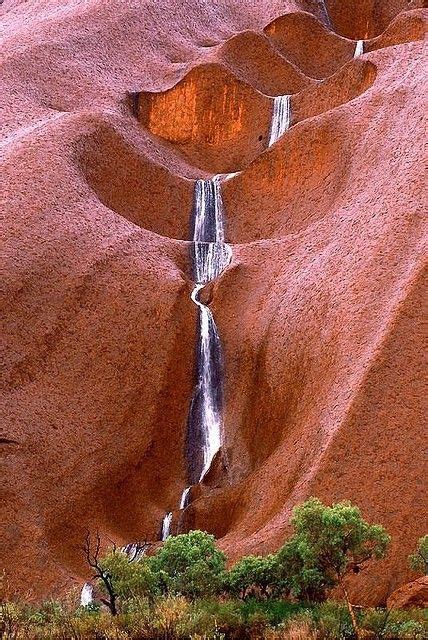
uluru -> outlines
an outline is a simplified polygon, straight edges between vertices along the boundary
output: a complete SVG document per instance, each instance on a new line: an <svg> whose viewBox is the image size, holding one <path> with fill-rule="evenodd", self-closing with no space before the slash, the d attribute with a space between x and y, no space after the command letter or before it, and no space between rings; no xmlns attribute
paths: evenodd
<svg viewBox="0 0 428 640"><path fill-rule="evenodd" d="M81 549L88 532L97 532L106 547L113 541L119 548L146 539L160 546L168 537L198 529L213 535L231 565L243 556L274 554L290 534L292 509L314 495L326 504L351 501L368 521L381 524L391 537L389 553L349 579L352 598L363 606L383 605L395 590L416 579L406 561L427 529L426 456L426 195L426 10L423 0L156 0L4 0L0 7L1 37L2 330L1 457L1 566L13 591L36 600L56 596L92 578Z"/></svg>

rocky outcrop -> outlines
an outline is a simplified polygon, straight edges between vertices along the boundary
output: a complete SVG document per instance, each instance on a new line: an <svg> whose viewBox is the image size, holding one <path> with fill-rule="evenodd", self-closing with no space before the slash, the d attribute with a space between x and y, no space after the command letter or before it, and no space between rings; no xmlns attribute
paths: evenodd
<svg viewBox="0 0 428 640"><path fill-rule="evenodd" d="M194 180L214 173L240 171L223 185L227 242L233 245L233 262L204 295L214 312L225 354L225 410L223 450L204 483L194 491L182 525L214 531L231 557L276 549L288 534L291 507L312 494L328 502L346 498L358 503L367 518L383 524L394 537L390 557L354 579L355 602L379 603L408 578L406 558L425 529L426 500L419 472L423 465L422 313L426 235L421 198L424 77L422 30L426 14L420 1L265 0L255 3L232 0L220 3L145 0L140 3L42 0L36 3L5 0L2 6L3 39L1 68L4 105L1 176L6 186L3 295L5 354L1 407L3 432L0 442L4 473L1 521L5 571L15 587L41 597L88 578L80 549L88 528L120 544L157 536L164 513L176 510L186 479L185 442L187 416L194 382L196 307L191 303L190 224ZM293 125L269 150L267 145L274 95L291 94ZM364 57L354 59L355 39L367 39Z"/></svg>
<svg viewBox="0 0 428 640"><path fill-rule="evenodd" d="M387 601L387 605L388 609L395 609L424 608L428 607L428 576L424 576L414 581L406 584L394 591L389 597Z"/></svg>

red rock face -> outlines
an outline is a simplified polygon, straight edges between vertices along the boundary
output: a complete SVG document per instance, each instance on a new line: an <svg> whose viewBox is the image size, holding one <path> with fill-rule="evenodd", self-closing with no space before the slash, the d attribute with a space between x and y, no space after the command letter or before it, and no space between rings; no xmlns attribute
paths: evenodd
<svg viewBox="0 0 428 640"><path fill-rule="evenodd" d="M404 585L392 593L387 600L387 605L389 609L405 609L417 607L426 608L428 605L428 576L423 576L423 577Z"/></svg>
<svg viewBox="0 0 428 640"><path fill-rule="evenodd" d="M205 295L215 315L225 354L224 448L201 486L195 489L182 526L212 530L231 557L274 550L286 538L291 507L313 494L328 502L347 498L357 503L367 518L383 524L394 537L390 557L354 580L354 596L360 603L379 603L408 578L405 560L426 528L426 504L421 477L423 454L422 324L424 245L422 189L422 118L425 93L421 43L425 15L421 2L332 0L321 3L309 0L200 2L37 2L4 1L1 11L4 26L2 175L6 189L3 296L5 351L1 447L3 463L2 542L4 566L13 586L43 597L87 578L80 547L88 528L120 543L157 536L164 513L176 510L186 481L185 431L194 373L196 308L190 301L189 239L193 180L217 172L243 170L223 185L228 240L233 246L233 263ZM293 127L266 151L274 95L292 94ZM356 38L366 38L364 57L353 59Z"/></svg>

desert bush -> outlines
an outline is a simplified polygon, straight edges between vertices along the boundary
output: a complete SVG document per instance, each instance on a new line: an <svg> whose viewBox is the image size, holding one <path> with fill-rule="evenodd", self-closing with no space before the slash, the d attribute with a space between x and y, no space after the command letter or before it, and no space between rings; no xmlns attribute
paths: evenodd
<svg viewBox="0 0 428 640"><path fill-rule="evenodd" d="M253 596L257 596L266 598L270 595L282 591L278 574L278 563L277 556L273 554L265 557L261 556L245 556L238 561L230 570L227 574L226 585L228 592L243 599Z"/></svg>
<svg viewBox="0 0 428 640"><path fill-rule="evenodd" d="M411 610L391 610L389 613L383 637L390 639L417 640L422 640L428 638L428 625L427 610L419 609Z"/></svg>
<svg viewBox="0 0 428 640"><path fill-rule="evenodd" d="M313 603L322 601L326 599L328 590L335 584L330 577L326 574L318 564L316 554L310 545L300 539L300 536L294 536L287 541L279 551L277 555L278 561L278 582L283 585L283 592L289 592L296 598L301 601L313 602Z"/></svg>
<svg viewBox="0 0 428 640"><path fill-rule="evenodd" d="M223 588L225 580L225 567L226 555L216 547L214 536L200 531L192 531L188 533L168 538L160 550L151 558L153 570L157 576L164 593L185 595L190 598L203 597L219 593Z"/></svg>
<svg viewBox="0 0 428 640"><path fill-rule="evenodd" d="M115 593L122 602L128 599L143 598L154 598L160 593L159 581L159 577L153 569L151 559L145 556L136 561L130 561L126 554L119 550L115 550L104 556L100 561L100 565L103 571L110 576L111 583ZM99 585L102 590L105 590L103 582L99 579Z"/></svg>
<svg viewBox="0 0 428 640"><path fill-rule="evenodd" d="M323 640L340 640L353 639L355 636L355 632L350 614L347 607L343 604L332 601L326 601L311 609L310 612L313 624L313 628L317 630L318 637Z"/></svg>
<svg viewBox="0 0 428 640"><path fill-rule="evenodd" d="M277 626L276 628L268 630L265 634L265 640L318 640L318 633L314 628L312 618L306 613L300 613Z"/></svg>
<svg viewBox="0 0 428 640"><path fill-rule="evenodd" d="M417 546L415 552L409 556L409 565L412 570L417 572L424 573L426 576L428 573L428 535L425 535L418 540Z"/></svg>
<svg viewBox="0 0 428 640"><path fill-rule="evenodd" d="M22 625L21 612L17 604L9 602L3 602L0 606L0 638L6 640L16 640L20 629Z"/></svg>
<svg viewBox="0 0 428 640"><path fill-rule="evenodd" d="M240 608L241 614L245 621L253 613L258 612L262 612L265 616L269 624L275 626L287 620L293 619L300 614L304 614L308 611L306 605L299 603L293 603L283 600L277 600L269 599L260 601L260 600L253 598L247 600L241 604Z"/></svg>
<svg viewBox="0 0 428 640"><path fill-rule="evenodd" d="M370 633L374 638L379 639L386 637L386 632L390 611L383 608L374 608L367 610L363 613L361 625L365 631Z"/></svg>
<svg viewBox="0 0 428 640"><path fill-rule="evenodd" d="M203 633L208 637L217 634L228 634L234 629L239 628L241 622L240 607L238 602L228 600L224 601L217 599L203 600L196 600L193 604L190 612L188 629L189 635Z"/></svg>
<svg viewBox="0 0 428 640"><path fill-rule="evenodd" d="M3 616L0 638L4 640L301 640L344 640L355 637L349 613L345 605L335 602L327 602L309 607L285 602L252 599L244 602L240 600L226 600L219 598L189 600L181 596L158 597L154 602L144 598L128 599L118 616L112 616L106 611L82 609L73 612L49 602L39 607L7 603L7 611L3 610L12 622L10 627L3 626L8 617ZM428 637L424 610L392 611L370 609L359 613L359 626L363 637L375 640L421 640Z"/></svg>
<svg viewBox="0 0 428 640"><path fill-rule="evenodd" d="M316 601L323 600L331 588L339 584L345 597L355 636L359 636L357 619L349 599L344 578L351 572L358 573L367 562L384 557L391 538L382 526L365 522L359 509L346 500L328 507L315 497L294 508L291 522L295 530L294 534L278 553L279 570L285 583L289 585L291 591L296 597Z"/></svg>

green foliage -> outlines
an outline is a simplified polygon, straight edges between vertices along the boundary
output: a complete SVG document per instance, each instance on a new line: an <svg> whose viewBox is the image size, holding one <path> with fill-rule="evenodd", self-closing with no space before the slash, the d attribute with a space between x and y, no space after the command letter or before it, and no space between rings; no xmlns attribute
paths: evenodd
<svg viewBox="0 0 428 640"><path fill-rule="evenodd" d="M428 637L428 628L426 616L426 610L421 609L405 610L370 609L362 613L361 625L367 632L373 633L375 638L395 638L413 640L421 640Z"/></svg>
<svg viewBox="0 0 428 640"><path fill-rule="evenodd" d="M351 571L358 572L363 564L373 559L383 558L391 539L382 526L370 524L363 519L360 511L357 507L346 501L335 504L329 507L316 498L311 498L304 503L294 508L291 521L296 532L278 553L281 577L296 597L314 602L324 599L329 589L342 582L343 577Z"/></svg>
<svg viewBox="0 0 428 640"><path fill-rule="evenodd" d="M358 613L357 620L353 609L333 602L305 605L326 599L327 592L352 571L357 571L370 560L384 556L390 539L382 527L366 523L357 507L345 501L328 507L313 497L293 510L294 534L277 553L266 557L250 556L242 558L227 572L225 568L226 556L216 546L214 536L199 531L168 538L153 556L145 556L132 563L124 552L114 550L99 559L100 540L98 535L94 554L90 551L88 538L86 554L98 574L98 587L109 596L100 600L108 607L111 596L119 602L112 616L98 603L85 607L76 607L76 599L61 602L49 601L38 607L20 602L3 602L0 622L0 637L9 640L90 640L273 640L296 639L328 640L353 638L357 629L364 629L373 638L420 640L427 634L421 613L372 610ZM416 555L423 558L428 544L426 535L419 543ZM275 598L291 594L300 602L289 602Z"/></svg>
<svg viewBox="0 0 428 640"><path fill-rule="evenodd" d="M100 561L100 565L104 571L109 575L113 589L117 596L123 600L140 597L155 597L159 591L159 578L153 570L151 559L143 555L138 561L130 561L127 555L121 551L115 550L106 555ZM105 591L104 583L99 579L99 585L102 590Z"/></svg>
<svg viewBox="0 0 428 640"><path fill-rule="evenodd" d="M428 573L428 534L419 539L417 545L416 551L409 556L409 566L413 571L423 573L427 575Z"/></svg>
<svg viewBox="0 0 428 640"><path fill-rule="evenodd" d="M282 546L277 555L278 561L278 580L283 586L284 593L288 591L300 601L317 602L324 600L328 589L332 587L334 583L322 570L317 563L317 558L311 545L304 539L300 536L295 535Z"/></svg>
<svg viewBox="0 0 428 640"><path fill-rule="evenodd" d="M311 616L314 628L318 630L322 638L326 640L334 640L339 639L344 640L354 638L354 631L351 618L347 607L337 602L328 601L318 605L311 610Z"/></svg>
<svg viewBox="0 0 428 640"><path fill-rule="evenodd" d="M287 619L292 619L300 614L308 611L308 607L304 604L291 602L284 600L270 599L262 600L255 598L251 598L240 604L240 613L245 621L254 614L258 612L263 614L270 625L276 626Z"/></svg>
<svg viewBox="0 0 428 640"><path fill-rule="evenodd" d="M270 594L277 591L279 586L278 577L278 564L276 555L269 555L265 557L249 555L242 558L236 563L228 573L227 578L227 590L232 594L244 599L250 596L258 595L262 597L266 597Z"/></svg>
<svg viewBox="0 0 428 640"><path fill-rule="evenodd" d="M128 599L117 616L112 616L105 611L69 610L63 604L59 606L48 603L38 607L17 603L7 603L8 613L3 604L0 620L0 637L4 640L270 640L335 640L351 638L353 633L348 612L343 605L333 602L328 602L310 607L277 601L251 599L246 601L214 599L192 601L181 596L166 596L150 601L145 598ZM388 612L385 625L385 611L370 610L360 613L360 628L365 630L366 637L389 640L421 640L428 636L423 610Z"/></svg>
<svg viewBox="0 0 428 640"><path fill-rule="evenodd" d="M214 536L200 531L191 531L190 533L169 537L161 548L152 558L152 568L157 575L164 593L175 594L181 594L192 598L209 596L221 592L225 581L225 567L226 555L216 547Z"/></svg>

